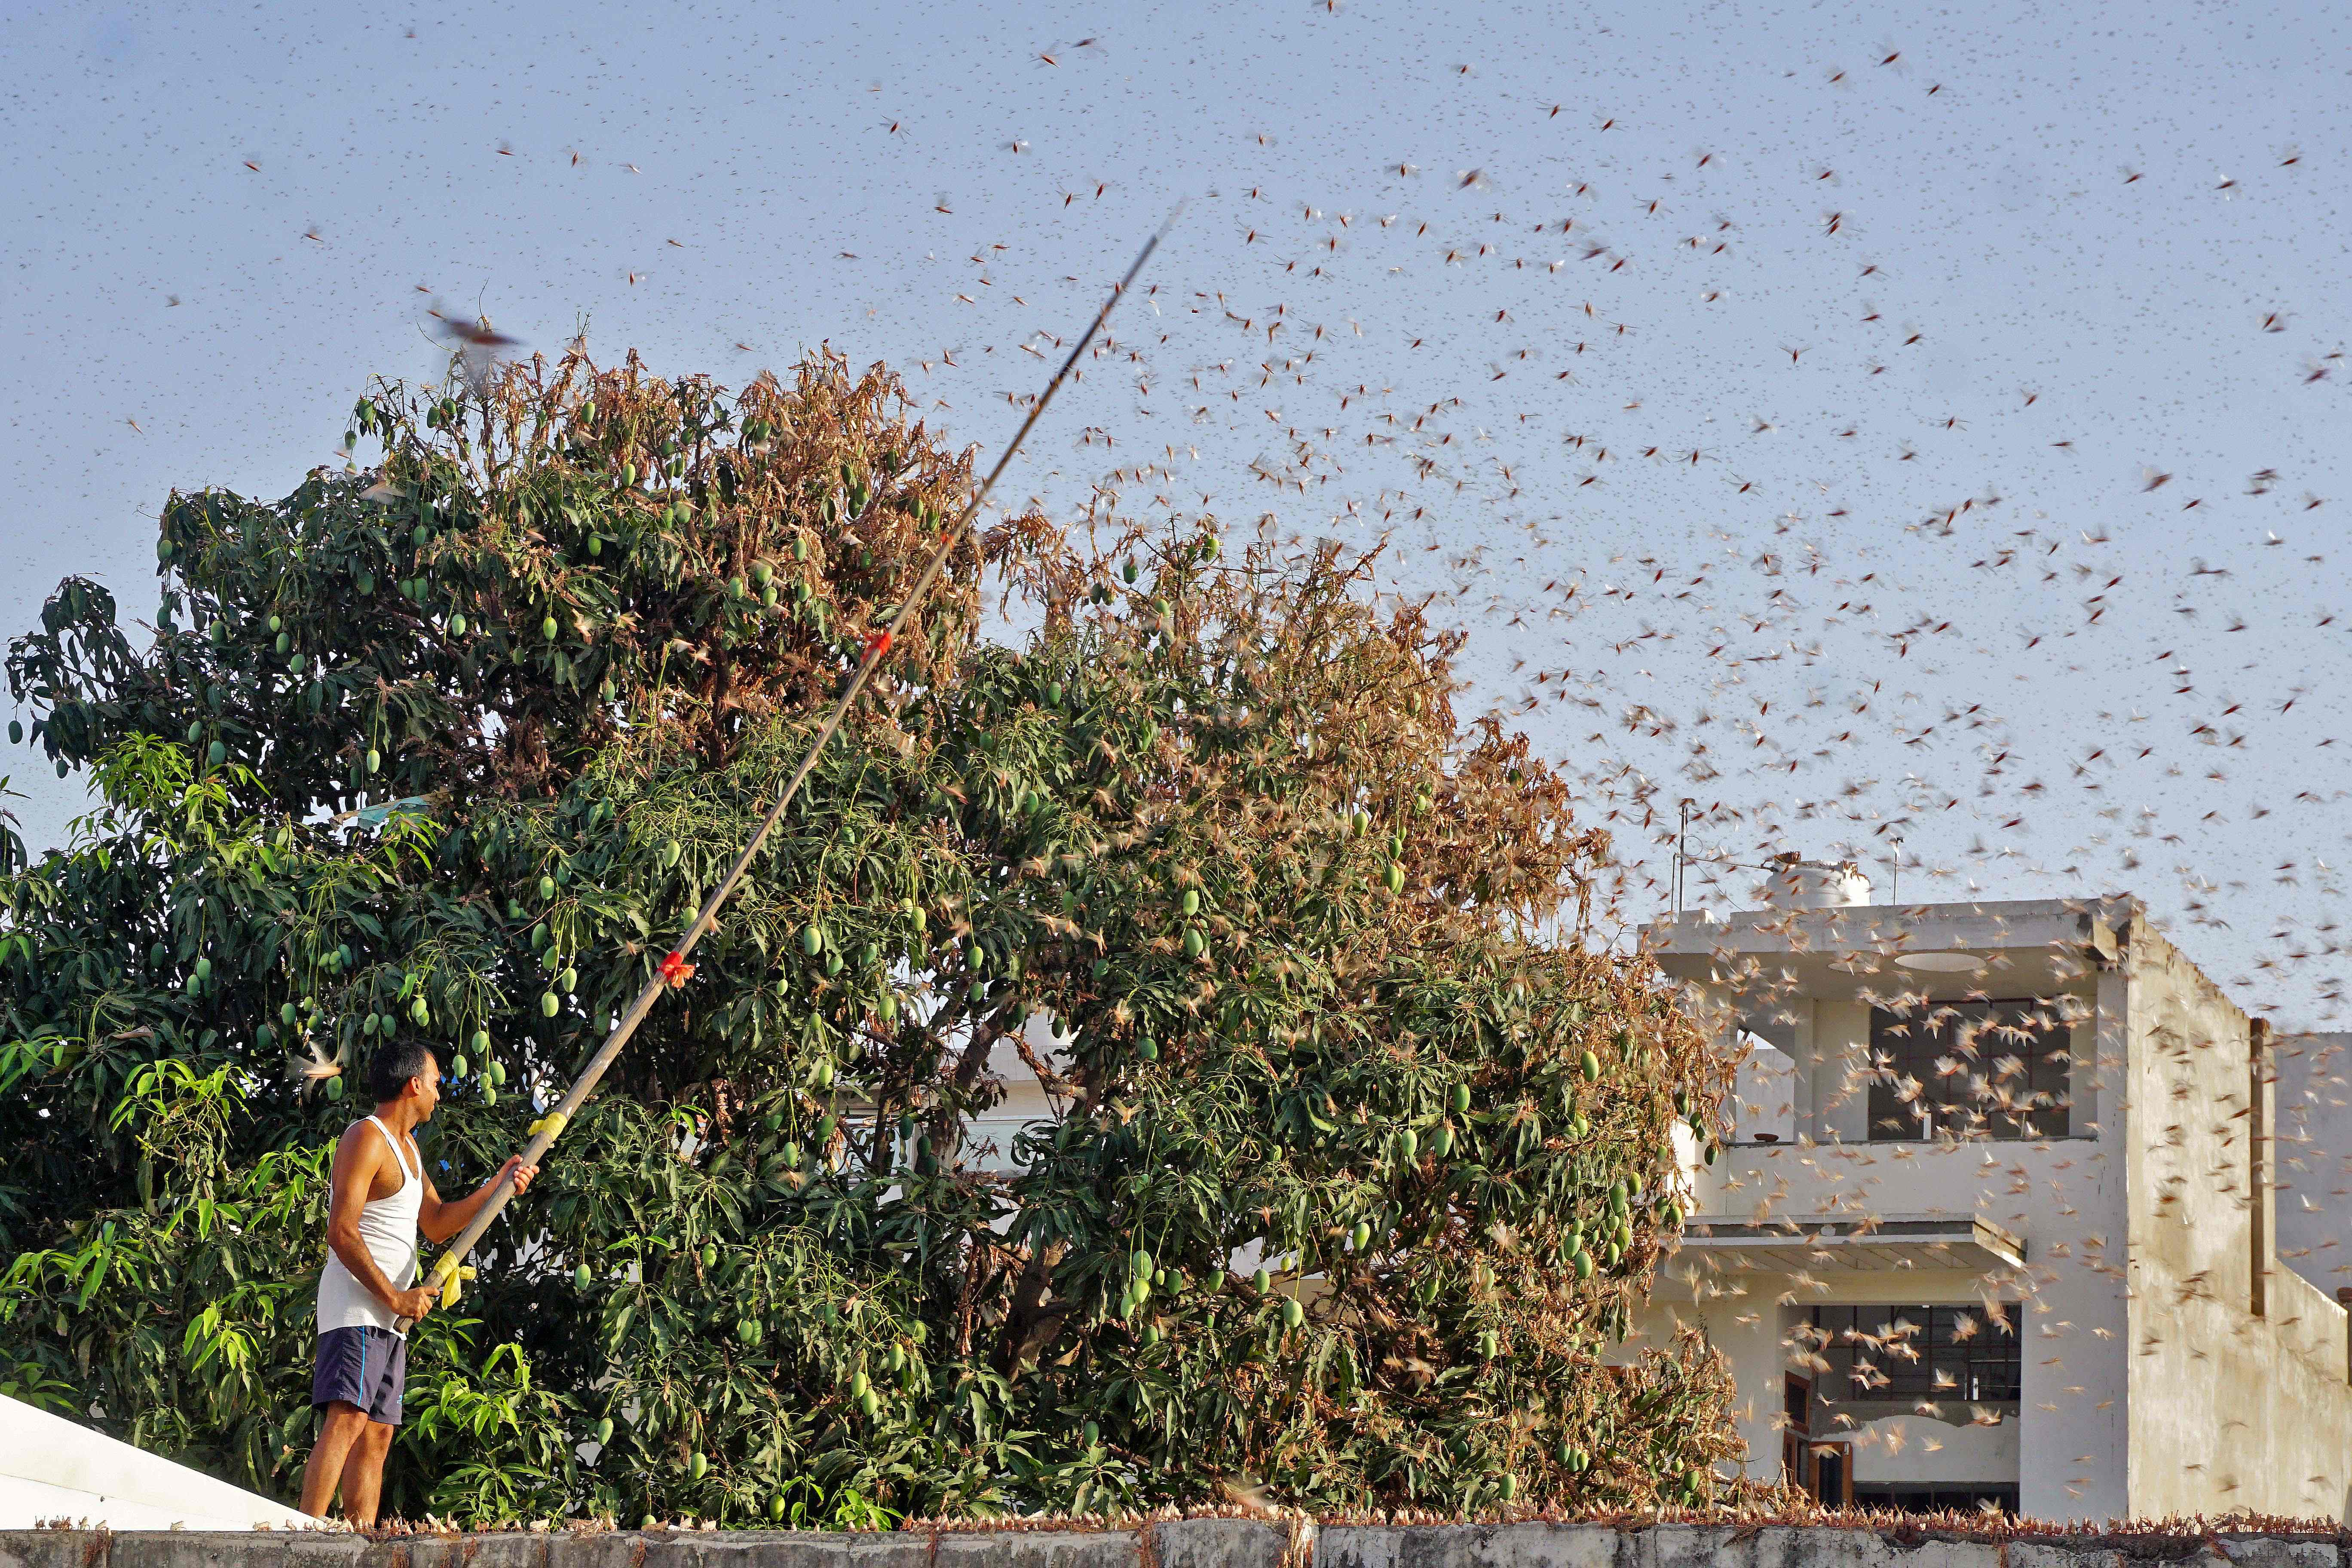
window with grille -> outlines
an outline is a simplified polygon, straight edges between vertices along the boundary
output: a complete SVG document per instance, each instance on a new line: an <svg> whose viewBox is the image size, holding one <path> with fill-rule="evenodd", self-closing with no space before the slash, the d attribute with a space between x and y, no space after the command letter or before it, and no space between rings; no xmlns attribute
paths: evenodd
<svg viewBox="0 0 2352 1568"><path fill-rule="evenodd" d="M1964 1138L2027 1139L2065 1136L2069 1131L2070 1024L2056 1007L2032 1000L1921 1004L1903 1013L1874 1007L1871 1018L1872 1079L1869 1093L1870 1138L1874 1141L1916 1141L1942 1134Z"/></svg>
<svg viewBox="0 0 2352 1568"><path fill-rule="evenodd" d="M2013 1483L1856 1483L1853 1501L1858 1507L1894 1512L1922 1514L1953 1512L2016 1516L2019 1510L2019 1486Z"/></svg>
<svg viewBox="0 0 2352 1568"><path fill-rule="evenodd" d="M2020 1397L2021 1357L2016 1331L2019 1306L2006 1302L1998 1317L1980 1307L1860 1305L1815 1307L1811 1310L1811 1362L1819 1396L1833 1405L1862 1401L1955 1401L1979 1403L2014 1401Z"/></svg>

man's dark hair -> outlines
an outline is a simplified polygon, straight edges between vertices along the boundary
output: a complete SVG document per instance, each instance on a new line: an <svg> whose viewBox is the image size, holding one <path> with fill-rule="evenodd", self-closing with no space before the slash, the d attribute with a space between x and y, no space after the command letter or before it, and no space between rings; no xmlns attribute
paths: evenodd
<svg viewBox="0 0 2352 1568"><path fill-rule="evenodd" d="M425 1042L413 1037L395 1038L378 1048L369 1062L365 1081L367 1091L379 1103L397 1098L409 1080L426 1070L431 1049Z"/></svg>

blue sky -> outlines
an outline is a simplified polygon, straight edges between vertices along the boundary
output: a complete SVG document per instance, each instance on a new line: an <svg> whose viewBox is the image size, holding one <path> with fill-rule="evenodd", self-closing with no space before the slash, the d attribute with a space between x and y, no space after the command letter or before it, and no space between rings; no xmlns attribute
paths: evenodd
<svg viewBox="0 0 2352 1568"><path fill-rule="evenodd" d="M820 343L898 366L950 437L994 449L1064 338L1176 199L1192 204L1104 354L1042 426L1013 484L1066 512L1099 484L1132 516L1213 513L1229 531L1388 541L1382 579L1467 631L1464 672L1589 787L1632 869L1628 910L1654 911L1675 800L1707 806L1700 842L1735 862L1782 848L1884 860L1900 836L1905 898L2138 892L2240 1000L2294 1026L2335 1022L2351 739L2344 695L2347 337L2345 20L2321 6L1407 5L479 5L461 18L267 7L34 7L0 38L9 381L0 387L1 627L26 628L60 574L88 572L151 608L153 515L174 485L281 494L333 452L368 375L434 376L425 309L478 310L543 351L584 327L595 353L737 382ZM80 797L31 756L8 759L28 837L54 843ZM1736 902L1753 878L1729 869L1700 896Z"/></svg>

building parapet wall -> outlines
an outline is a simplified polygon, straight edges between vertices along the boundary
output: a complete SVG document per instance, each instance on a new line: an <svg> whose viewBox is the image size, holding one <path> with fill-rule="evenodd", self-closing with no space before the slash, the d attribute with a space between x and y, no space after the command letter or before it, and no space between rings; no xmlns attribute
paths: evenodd
<svg viewBox="0 0 2352 1568"><path fill-rule="evenodd" d="M1513 1522L1394 1526L1195 1518L1118 1530L1054 1524L1024 1529L911 1528L877 1533L551 1531L370 1538L338 1532L131 1532L60 1530L0 1531L0 1568L2126 1568L2134 1561L2185 1568L2348 1568L2345 1537L2331 1525L2263 1534L2234 1532L2208 1521L2121 1533L1936 1530L1888 1521L1855 1525Z"/></svg>

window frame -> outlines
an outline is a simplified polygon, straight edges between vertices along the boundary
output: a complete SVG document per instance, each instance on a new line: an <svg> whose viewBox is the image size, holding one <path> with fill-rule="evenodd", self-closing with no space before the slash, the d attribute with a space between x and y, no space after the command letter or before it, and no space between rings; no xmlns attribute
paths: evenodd
<svg viewBox="0 0 2352 1568"><path fill-rule="evenodd" d="M2016 1404L2021 1399L2022 1342L2018 1331L2022 1304L2002 1300L1997 1313L1981 1303L1957 1305L1925 1303L1837 1303L1812 1306L1806 1320L1814 1333L1810 1351L1815 1394L1830 1408L1857 1404L1955 1402L1980 1405ZM1899 1340L1913 1351L1870 1346L1867 1339ZM1953 1387L1939 1389L1934 1384L1938 1366L1953 1373ZM1958 1335L1960 1317L1974 1318L1977 1325L1965 1341ZM1898 1335L1890 1331L1905 1321L1916 1325L1916 1335ZM1865 1364L1879 1381L1862 1380L1858 1374Z"/></svg>
<svg viewBox="0 0 2352 1568"><path fill-rule="evenodd" d="M1963 1001L1928 1001L1906 1013L1872 1004L1869 1013L1868 1141L1874 1142L1927 1142L1940 1137L2032 1142L2071 1136L2074 1022L2058 1004L2032 998L1973 998ZM2021 1074L2023 1081L2007 1107L1998 1102L1997 1094ZM2018 1058L2021 1068L2003 1070L2009 1058Z"/></svg>

